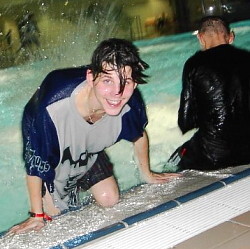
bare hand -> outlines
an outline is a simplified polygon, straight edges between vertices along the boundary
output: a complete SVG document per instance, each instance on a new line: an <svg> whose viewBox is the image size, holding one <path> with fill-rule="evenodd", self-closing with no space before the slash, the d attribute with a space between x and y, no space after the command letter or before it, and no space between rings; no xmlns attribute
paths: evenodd
<svg viewBox="0 0 250 249"><path fill-rule="evenodd" d="M17 234L28 232L33 230L38 231L42 229L45 225L43 218L36 218L31 217L22 223L11 228L7 234L12 234L10 233Z"/></svg>
<svg viewBox="0 0 250 249"><path fill-rule="evenodd" d="M175 178L180 177L183 175L179 173L158 173L150 172L150 174L146 176L145 177L146 182L149 183L156 184L165 183Z"/></svg>

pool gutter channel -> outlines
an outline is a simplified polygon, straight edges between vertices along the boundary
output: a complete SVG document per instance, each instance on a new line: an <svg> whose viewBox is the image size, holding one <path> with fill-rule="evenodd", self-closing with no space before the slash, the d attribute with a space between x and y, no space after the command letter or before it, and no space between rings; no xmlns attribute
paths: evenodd
<svg viewBox="0 0 250 249"><path fill-rule="evenodd" d="M50 247L50 249L66 249L75 248L79 246L83 246L85 244L94 240L99 239L105 236L110 235L113 233L123 229L126 229L137 223L147 219L176 207L180 206L180 205L192 200L216 190L226 186L245 177L250 176L250 168L243 171L220 180L209 185L184 195L172 200L168 201L153 208L137 214L126 218L125 219L106 227L81 236L78 236L54 247Z"/></svg>

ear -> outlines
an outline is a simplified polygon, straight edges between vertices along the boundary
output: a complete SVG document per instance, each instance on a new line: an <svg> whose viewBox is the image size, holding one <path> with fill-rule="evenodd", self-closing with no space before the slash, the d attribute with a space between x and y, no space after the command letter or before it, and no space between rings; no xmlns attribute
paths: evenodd
<svg viewBox="0 0 250 249"><path fill-rule="evenodd" d="M91 86L93 86L94 79L92 71L89 69L88 69L86 73L86 77L87 83L88 84Z"/></svg>
<svg viewBox="0 0 250 249"><path fill-rule="evenodd" d="M232 44L234 41L235 37L235 33L232 31L231 30L229 37L229 44Z"/></svg>
<svg viewBox="0 0 250 249"><path fill-rule="evenodd" d="M135 83L134 85L134 89L137 87L138 83Z"/></svg>
<svg viewBox="0 0 250 249"><path fill-rule="evenodd" d="M205 41L202 35L198 33L197 35L197 39L198 39L200 44L202 48L205 48Z"/></svg>

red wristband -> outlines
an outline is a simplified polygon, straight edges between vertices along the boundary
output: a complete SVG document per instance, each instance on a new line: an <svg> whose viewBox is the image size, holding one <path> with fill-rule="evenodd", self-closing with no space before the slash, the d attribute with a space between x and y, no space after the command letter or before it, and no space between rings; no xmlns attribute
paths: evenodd
<svg viewBox="0 0 250 249"><path fill-rule="evenodd" d="M34 217L43 218L45 220L50 221L53 219L45 213L39 213L29 212L30 217Z"/></svg>
<svg viewBox="0 0 250 249"><path fill-rule="evenodd" d="M44 214L43 218L48 221L52 221L52 217L48 215L45 213Z"/></svg>
<svg viewBox="0 0 250 249"><path fill-rule="evenodd" d="M44 217L44 213L37 213L29 212L30 217L36 217L43 218Z"/></svg>

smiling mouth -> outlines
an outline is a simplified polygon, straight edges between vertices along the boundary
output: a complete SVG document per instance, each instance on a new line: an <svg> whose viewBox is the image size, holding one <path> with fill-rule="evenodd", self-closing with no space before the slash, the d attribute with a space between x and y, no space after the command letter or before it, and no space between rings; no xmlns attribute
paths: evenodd
<svg viewBox="0 0 250 249"><path fill-rule="evenodd" d="M123 100L113 100L107 99L107 103L112 106L117 107L115 106L119 106L122 101Z"/></svg>

